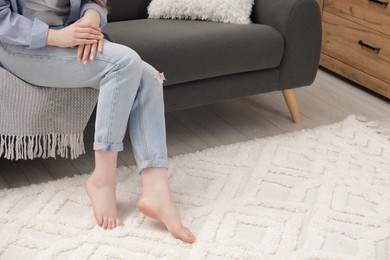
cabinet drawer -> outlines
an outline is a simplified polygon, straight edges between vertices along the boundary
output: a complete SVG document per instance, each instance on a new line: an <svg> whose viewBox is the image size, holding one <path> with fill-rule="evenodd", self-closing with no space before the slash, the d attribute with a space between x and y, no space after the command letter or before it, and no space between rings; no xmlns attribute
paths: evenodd
<svg viewBox="0 0 390 260"><path fill-rule="evenodd" d="M390 5L389 0L325 0L324 5L324 10L337 14L345 18L358 23L365 26L376 30L384 33L390 35Z"/></svg>
<svg viewBox="0 0 390 260"><path fill-rule="evenodd" d="M324 11L323 16L323 33L322 52L336 59L368 74L388 83L390 83L390 36L378 32L350 21L328 12Z"/></svg>

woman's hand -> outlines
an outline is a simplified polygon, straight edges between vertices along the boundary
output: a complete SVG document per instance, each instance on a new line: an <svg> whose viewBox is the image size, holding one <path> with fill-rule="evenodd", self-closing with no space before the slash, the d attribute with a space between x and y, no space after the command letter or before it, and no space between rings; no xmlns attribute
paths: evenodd
<svg viewBox="0 0 390 260"><path fill-rule="evenodd" d="M74 23L60 30L49 29L47 41L47 45L50 45L65 48L71 47L72 48L77 47L77 60L79 61L83 60L83 63L86 64L88 59L93 60L96 56L96 52L102 52L103 48L103 36L99 27L100 23L100 14L96 10L92 9L88 9L80 19Z"/></svg>
<svg viewBox="0 0 390 260"><path fill-rule="evenodd" d="M92 23L84 22L80 19L74 23L62 29L58 30L49 29L47 40L47 45L55 46L65 48L98 43L98 41L103 39L103 36L100 30L100 28Z"/></svg>
<svg viewBox="0 0 390 260"><path fill-rule="evenodd" d="M88 44L84 44L78 45L77 58L78 62L82 60L84 64L86 64L88 60L94 60L95 57L97 52L102 52L103 48L103 39L99 39L96 43ZM88 9L84 14L82 18L79 21L83 24L90 26L94 28L99 28L100 22L100 15L96 10L92 9Z"/></svg>
<svg viewBox="0 0 390 260"><path fill-rule="evenodd" d="M88 59L90 60L94 60L95 57L97 52L102 52L103 48L103 40L100 40L96 43L92 44L80 45L78 46L77 57L77 61L79 62L82 60L84 64L87 64Z"/></svg>

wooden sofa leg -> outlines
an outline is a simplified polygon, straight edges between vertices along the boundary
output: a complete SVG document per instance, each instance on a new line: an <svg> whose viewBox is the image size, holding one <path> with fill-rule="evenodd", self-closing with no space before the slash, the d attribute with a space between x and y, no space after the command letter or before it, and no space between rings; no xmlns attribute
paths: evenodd
<svg viewBox="0 0 390 260"><path fill-rule="evenodd" d="M282 90L283 95L286 102L292 118L292 121L295 123L300 123L301 119L300 115L299 110L298 104L296 98L295 89L285 89L287 90Z"/></svg>

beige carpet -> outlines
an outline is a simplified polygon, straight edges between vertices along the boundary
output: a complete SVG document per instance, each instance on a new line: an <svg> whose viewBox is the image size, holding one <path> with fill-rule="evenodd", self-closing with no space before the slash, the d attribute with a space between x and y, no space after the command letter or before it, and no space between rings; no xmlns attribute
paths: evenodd
<svg viewBox="0 0 390 260"><path fill-rule="evenodd" d="M104 231L95 226L88 199L83 190L84 176L64 179L39 185L0 191L0 259L218 259L390 259L390 147L389 134L372 123L361 122L353 115L340 123L299 132L220 147L171 158L170 181L173 194L185 224L197 235L197 242L192 245L185 244L171 237L159 223L143 216L135 207L140 191L140 180L133 167L119 169L118 199L120 214L126 227L112 231Z"/></svg>

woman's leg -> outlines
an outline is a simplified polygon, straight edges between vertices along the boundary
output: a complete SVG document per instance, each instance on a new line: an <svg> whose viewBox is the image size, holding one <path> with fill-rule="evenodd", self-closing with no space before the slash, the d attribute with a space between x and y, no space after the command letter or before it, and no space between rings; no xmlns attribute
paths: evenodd
<svg viewBox="0 0 390 260"><path fill-rule="evenodd" d="M115 190L117 153L123 149L122 141L125 133L129 116L140 82L142 67L142 62L139 56L132 50L124 46L111 43L106 41L103 53L98 53L95 60L85 65L76 61L76 49L53 47L49 46L39 49L29 50L24 47L5 44L0 42L0 61L4 67L25 81L35 85L42 86L64 88L95 87L99 89L99 98L97 108L94 149L96 150L95 154L96 165L93 174L86 183L86 189L92 201L96 222L104 228L113 228L122 224L117 220Z"/></svg>
<svg viewBox="0 0 390 260"><path fill-rule="evenodd" d="M179 216L169 193L167 173L167 158L165 134L164 103L163 105L162 85L156 70L143 62L135 52L123 46L106 42L103 54L97 54L97 58L86 65L76 62L76 50L47 47L36 50L28 50L23 47L9 45L0 43L0 61L4 67L26 81L39 86L66 88L93 87L100 89L96 120L95 139L94 145L96 165L93 175L87 180L86 189L92 201L96 222L104 228L113 228L122 224L117 218L115 192L117 152L123 149L122 141L128 121L135 156L143 181L144 193L138 205L142 212L163 222L174 236L188 242L193 242L194 238L182 225ZM151 191L162 196L154 198Z"/></svg>
<svg viewBox="0 0 390 260"><path fill-rule="evenodd" d="M129 116L140 82L143 66L142 61L136 52L124 46L105 41L103 53L98 53L94 60L85 65L81 62L76 62L76 55L77 49L65 48L60 48L49 46L39 49L28 50L24 47L5 44L0 42L0 61L5 68L23 80L37 86L61 88L70 88L91 87L99 89L99 97L96 116L94 149L117 152L123 150L123 139L125 134Z"/></svg>
<svg viewBox="0 0 390 260"><path fill-rule="evenodd" d="M89 197L90 197L92 203L94 216L98 225L105 229L111 229L123 225L117 216L116 197L116 178L117 152L101 151L95 151L95 168L92 175L88 179L85 184L85 188Z"/></svg>
<svg viewBox="0 0 390 260"><path fill-rule="evenodd" d="M165 224L168 230L173 236L186 242L191 243L195 241L194 235L186 228L182 224L179 214L170 194L167 169L168 165L166 142L163 90L161 79L161 75L151 66L144 62L140 85L131 112L129 122L129 129L135 158L137 163L138 171L140 172L143 184L143 191L142 196L137 205L138 209L147 216L158 220Z"/></svg>

